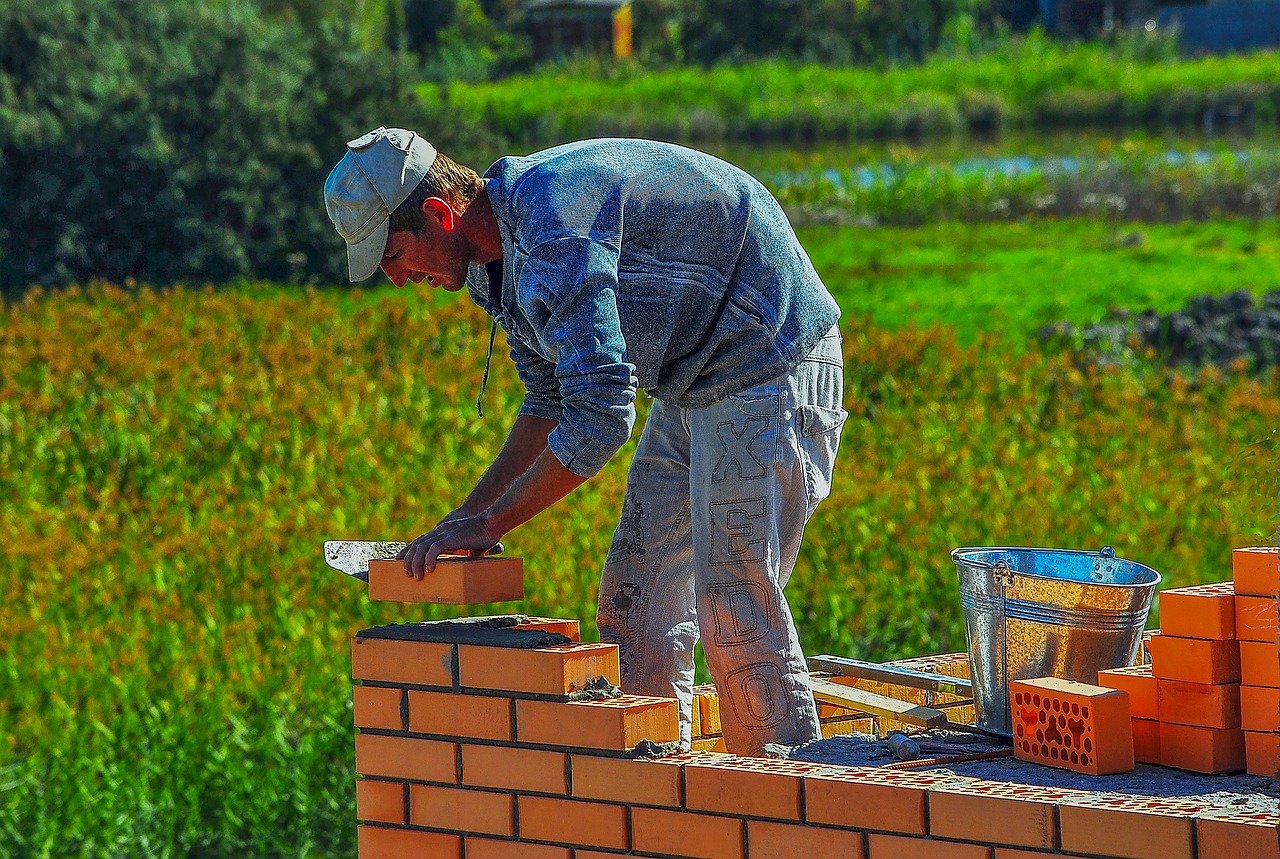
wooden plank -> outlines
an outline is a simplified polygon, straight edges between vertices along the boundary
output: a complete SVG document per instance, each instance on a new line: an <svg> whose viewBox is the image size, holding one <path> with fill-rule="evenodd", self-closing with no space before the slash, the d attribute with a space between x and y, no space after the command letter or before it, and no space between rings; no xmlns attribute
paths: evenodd
<svg viewBox="0 0 1280 859"><path fill-rule="evenodd" d="M892 717L904 723L926 728L943 727L949 723L945 713L935 709L856 689L810 676L809 684L816 700L877 716Z"/></svg>
<svg viewBox="0 0 1280 859"><path fill-rule="evenodd" d="M820 655L807 659L809 670L932 691L947 693L969 698L973 697L972 683L965 679L831 655Z"/></svg>

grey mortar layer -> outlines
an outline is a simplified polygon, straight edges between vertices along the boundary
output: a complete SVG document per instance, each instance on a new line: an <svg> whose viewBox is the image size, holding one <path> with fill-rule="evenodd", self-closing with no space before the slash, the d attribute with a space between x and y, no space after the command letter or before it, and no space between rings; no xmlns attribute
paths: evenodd
<svg viewBox="0 0 1280 859"><path fill-rule="evenodd" d="M1159 798L1192 802L1215 808L1228 808L1244 812L1280 814L1280 794L1271 778L1240 774L1226 775L1206 775L1139 763L1133 772L1112 775L1092 776L1020 760L1010 757L927 767L914 771L966 777L1019 785L1081 790L1100 794ZM770 753L799 762L861 767L879 767L898 762L889 753L885 742L865 734L848 734L795 747L769 747ZM955 742L965 737L943 730L911 735L916 739L938 742ZM969 740L967 748L975 753L1009 747L984 741L975 743Z"/></svg>

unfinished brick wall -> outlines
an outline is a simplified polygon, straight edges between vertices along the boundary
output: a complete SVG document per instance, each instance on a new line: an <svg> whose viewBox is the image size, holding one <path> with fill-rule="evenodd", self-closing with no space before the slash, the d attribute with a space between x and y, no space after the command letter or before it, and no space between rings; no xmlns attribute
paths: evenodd
<svg viewBox="0 0 1280 859"><path fill-rule="evenodd" d="M483 643L455 635L442 624L410 624L363 631L353 641L359 859L605 859L624 855L687 859L776 859L844 857L851 859L1024 859L1053 855L1164 859L1280 859L1279 816L1235 814L1180 801L1105 798L1091 792L1021 786L921 771L826 766L699 752L650 760L633 757L642 740L664 743L677 737L675 700L624 696L603 701L575 700L596 676L617 679L617 652L612 646L578 643L577 621L533 619L505 629L486 629ZM702 688L697 725L700 740L716 744L714 689ZM824 713L824 730L872 729L870 721L832 708ZM962 676L963 656L915 662L916 667ZM904 696L908 689L881 689Z"/></svg>

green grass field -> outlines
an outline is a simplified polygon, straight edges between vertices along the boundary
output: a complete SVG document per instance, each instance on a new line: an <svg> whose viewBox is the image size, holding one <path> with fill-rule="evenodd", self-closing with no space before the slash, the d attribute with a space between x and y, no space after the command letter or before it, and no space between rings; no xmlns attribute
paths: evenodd
<svg viewBox="0 0 1280 859"><path fill-rule="evenodd" d="M473 411L489 331L484 317L464 301L442 304L420 290L306 290L258 285L226 290L131 291L99 287L52 296L36 293L0 309L0 545L5 546L0 613L0 855L15 857L316 857L354 854L355 827L349 666L351 634L370 625L449 616L449 608L371 604L356 584L324 566L319 545L327 538L405 538L419 533L452 507L487 465L520 398L513 371L497 359L482 420ZM959 545L1114 546L1118 554L1152 565L1174 586L1229 577L1229 549L1274 529L1280 382L1219 374L1081 370L1066 356L1028 347L1033 327L1054 318L1088 322L1114 303L1170 308L1196 292L1272 288L1279 241L1275 226L1230 222L1181 227L1043 222L1023 225L807 230L801 236L845 308L848 421L833 495L819 510L788 591L806 649L878 659L963 648L963 628L949 551ZM620 504L627 450L598 477L546 516L504 538L526 564L529 613L582 618L590 638L598 575Z"/></svg>

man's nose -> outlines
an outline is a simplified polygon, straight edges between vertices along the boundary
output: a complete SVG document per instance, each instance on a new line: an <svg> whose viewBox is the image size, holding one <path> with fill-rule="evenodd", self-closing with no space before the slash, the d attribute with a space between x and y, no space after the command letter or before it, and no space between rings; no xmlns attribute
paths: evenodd
<svg viewBox="0 0 1280 859"><path fill-rule="evenodd" d="M381 268L390 281L398 288L402 287L407 280L407 271L399 266L383 263Z"/></svg>

